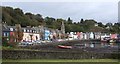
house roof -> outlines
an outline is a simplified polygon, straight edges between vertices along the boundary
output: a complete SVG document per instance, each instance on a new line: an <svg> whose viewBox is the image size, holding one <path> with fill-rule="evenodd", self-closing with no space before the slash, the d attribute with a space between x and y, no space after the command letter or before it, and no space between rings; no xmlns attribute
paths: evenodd
<svg viewBox="0 0 120 64"><path fill-rule="evenodd" d="M44 30L51 30L49 31L54 32L61 33L61 31L56 29L53 29L45 27L33 27L27 26L29 27L21 27L21 30L24 31L24 29L28 30L32 30L38 32L44 32ZM16 26L8 26L5 24L3 24L2 27L2 31L6 31L10 32L11 31L10 28L14 28L13 29L14 32L16 30ZM27 32L27 31L26 30L26 32Z"/></svg>
<svg viewBox="0 0 120 64"><path fill-rule="evenodd" d="M10 29L8 28L9 27L3 24L2 26L2 30L5 31L10 31Z"/></svg>

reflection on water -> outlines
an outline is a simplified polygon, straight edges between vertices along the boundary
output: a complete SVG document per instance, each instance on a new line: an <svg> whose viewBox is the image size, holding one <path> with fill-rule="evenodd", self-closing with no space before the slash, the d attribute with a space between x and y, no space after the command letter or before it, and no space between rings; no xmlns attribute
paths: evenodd
<svg viewBox="0 0 120 64"><path fill-rule="evenodd" d="M113 43L101 42L92 42L88 43L83 43L78 45L84 45L80 47L87 47L94 48L98 48L111 47L118 47L118 43ZM74 44L77 45L79 44Z"/></svg>

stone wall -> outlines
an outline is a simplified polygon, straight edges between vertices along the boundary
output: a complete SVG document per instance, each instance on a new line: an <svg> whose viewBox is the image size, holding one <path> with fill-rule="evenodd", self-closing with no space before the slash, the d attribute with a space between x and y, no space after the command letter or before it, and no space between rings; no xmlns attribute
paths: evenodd
<svg viewBox="0 0 120 64"><path fill-rule="evenodd" d="M48 51L50 52L46 51L33 51L25 50L27 51L23 50L4 50L3 49L2 54L3 59L106 59L104 58L109 59L115 58L113 59L118 59L118 58L120 55L120 54L114 53L97 53L83 52L76 52L66 51L68 52L64 51L50 51L52 52Z"/></svg>

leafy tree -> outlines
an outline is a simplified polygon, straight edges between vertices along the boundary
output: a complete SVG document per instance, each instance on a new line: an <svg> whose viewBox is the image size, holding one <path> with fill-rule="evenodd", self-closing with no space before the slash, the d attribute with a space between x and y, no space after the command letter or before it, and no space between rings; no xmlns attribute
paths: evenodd
<svg viewBox="0 0 120 64"><path fill-rule="evenodd" d="M9 45L7 39L7 37L2 37L2 46L8 46Z"/></svg>
<svg viewBox="0 0 120 64"><path fill-rule="evenodd" d="M15 8L14 11L16 13L22 16L23 16L24 13L23 12L20 8Z"/></svg>
<svg viewBox="0 0 120 64"><path fill-rule="evenodd" d="M114 33L116 33L120 34L120 23L116 23L113 25L113 29L112 29Z"/></svg>
<svg viewBox="0 0 120 64"><path fill-rule="evenodd" d="M72 20L69 16L67 20L65 20L61 18L56 18L56 19L51 17L47 17L43 18L41 14L35 14L28 12L24 14L25 13L21 10L23 9L17 8L13 9L12 7L2 7L2 21L7 23L9 25L14 26L16 24L21 24L22 27L31 26L38 26L40 25L45 26L49 28L55 29L59 29L59 30L61 29L61 25L62 21L64 22L65 26L65 32L78 31L86 32L90 32L92 30L100 31L103 30L107 30L104 28L109 27L109 29L106 29L111 33L120 33L120 25L119 23L111 24L113 23L108 23L105 25L102 24L102 22L98 22L93 19L86 19L84 20L83 18L79 20L81 21L77 23L74 22L74 24ZM98 27L95 26L95 24L98 24Z"/></svg>
<svg viewBox="0 0 120 64"><path fill-rule="evenodd" d="M97 23L99 27L103 27L104 29L104 24L103 26L102 22L99 22Z"/></svg>
<svg viewBox="0 0 120 64"><path fill-rule="evenodd" d="M68 24L72 24L72 20L70 18L69 16L67 22L68 20Z"/></svg>
<svg viewBox="0 0 120 64"><path fill-rule="evenodd" d="M106 26L112 27L113 25L113 24L109 22L110 23L106 23Z"/></svg>
<svg viewBox="0 0 120 64"><path fill-rule="evenodd" d="M53 25L54 22L55 24L56 19L55 19L51 17L45 17L44 21L45 21L47 27L50 28L55 28Z"/></svg>
<svg viewBox="0 0 120 64"><path fill-rule="evenodd" d="M82 20L81 18L80 23L82 23L83 25L84 21L83 18Z"/></svg>
<svg viewBox="0 0 120 64"><path fill-rule="evenodd" d="M16 24L16 31L15 32L16 42L20 42L23 38L23 32L21 30L21 26L18 24Z"/></svg>

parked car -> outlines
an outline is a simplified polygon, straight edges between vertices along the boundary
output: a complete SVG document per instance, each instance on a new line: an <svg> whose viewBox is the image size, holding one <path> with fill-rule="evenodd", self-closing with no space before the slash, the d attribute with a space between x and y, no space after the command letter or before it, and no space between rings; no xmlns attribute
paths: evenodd
<svg viewBox="0 0 120 64"><path fill-rule="evenodd" d="M33 43L31 42L21 42L17 45L20 47L25 47L33 45Z"/></svg>
<svg viewBox="0 0 120 64"><path fill-rule="evenodd" d="M41 40L37 40L37 41L32 42L37 45L37 44L41 44L43 42Z"/></svg>
<svg viewBox="0 0 120 64"><path fill-rule="evenodd" d="M28 43L24 42L21 42L17 45L20 47L24 47L28 46Z"/></svg>
<svg viewBox="0 0 120 64"><path fill-rule="evenodd" d="M76 44L72 47L77 48L85 48L85 44Z"/></svg>

